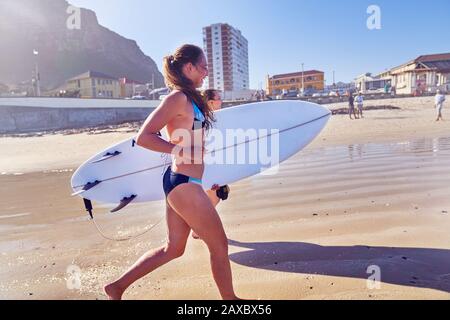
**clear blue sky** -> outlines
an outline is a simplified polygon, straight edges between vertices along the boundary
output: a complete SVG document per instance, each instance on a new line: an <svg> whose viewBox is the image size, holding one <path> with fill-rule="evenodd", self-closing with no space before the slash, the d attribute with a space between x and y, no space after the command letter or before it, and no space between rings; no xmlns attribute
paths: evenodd
<svg viewBox="0 0 450 320"><path fill-rule="evenodd" d="M324 71L328 85L332 83L332 71L336 71L336 81L351 82L357 75L367 72L376 73L405 62L423 54L450 52L450 0L338 0L222 0L68 0L74 5L94 10L97 14L100 24L128 38L136 40L143 51L154 59L160 69L163 56L171 52L180 44L191 43L202 46L202 27L219 22L230 24L241 31L249 42L250 83L252 88L258 89L261 83L265 87L265 75L270 74L293 72L301 70L301 62L305 63L305 70L316 69ZM372 3L381 7L381 30L369 30L365 24L368 18L367 9Z"/></svg>

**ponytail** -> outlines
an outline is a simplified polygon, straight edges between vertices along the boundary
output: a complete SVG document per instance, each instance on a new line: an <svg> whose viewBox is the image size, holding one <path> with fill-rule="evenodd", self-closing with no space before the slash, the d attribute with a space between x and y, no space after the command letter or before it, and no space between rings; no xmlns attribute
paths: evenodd
<svg viewBox="0 0 450 320"><path fill-rule="evenodd" d="M174 90L179 90L185 94L188 98L190 100L196 104L203 113L206 119L206 130L212 129L212 124L215 120L213 112L204 100L200 92L195 87L191 80L184 75L182 70L184 65L188 63L197 64L203 52L201 48L193 45L184 45L177 49L174 54L164 57L163 62L163 70L166 84L169 89Z"/></svg>

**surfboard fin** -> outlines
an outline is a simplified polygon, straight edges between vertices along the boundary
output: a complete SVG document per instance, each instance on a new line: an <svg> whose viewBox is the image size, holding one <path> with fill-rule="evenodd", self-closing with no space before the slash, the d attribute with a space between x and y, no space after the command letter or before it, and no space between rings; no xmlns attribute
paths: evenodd
<svg viewBox="0 0 450 320"><path fill-rule="evenodd" d="M87 199L83 199L85 206L86 210L89 214L91 218L92 220L93 218L93 211L92 213L93 209L92 203L91 201Z"/></svg>
<svg viewBox="0 0 450 320"><path fill-rule="evenodd" d="M102 182L97 180L94 182L90 182L85 185L81 190L76 192L72 194L72 196L76 196L80 195L89 190L95 187Z"/></svg>
<svg viewBox="0 0 450 320"><path fill-rule="evenodd" d="M125 207L133 201L137 196L138 195L133 195L129 197L127 197L122 199L120 203L117 207L110 211L111 213L115 213L119 211Z"/></svg>
<svg viewBox="0 0 450 320"><path fill-rule="evenodd" d="M105 161L109 159L117 156L121 154L123 152L118 151L116 151L112 153L110 152L106 153L103 157L98 160L91 162L94 164Z"/></svg>

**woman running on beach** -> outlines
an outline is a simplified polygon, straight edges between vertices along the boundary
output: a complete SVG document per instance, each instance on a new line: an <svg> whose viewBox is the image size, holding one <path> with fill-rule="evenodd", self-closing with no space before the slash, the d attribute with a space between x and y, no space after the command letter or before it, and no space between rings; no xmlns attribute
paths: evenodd
<svg viewBox="0 0 450 320"><path fill-rule="evenodd" d="M166 215L168 231L168 239L166 245L145 254L124 274L118 280L104 287L106 294L112 299L121 299L124 292L131 284L163 265L183 255L191 229L205 242L209 250L212 273L222 298L226 300L238 300L233 288L231 267L228 252L228 240L219 216L212 203L202 187L204 146L204 132L210 128L214 119L213 112L204 101L196 88L201 87L206 76L208 76L207 61L203 52L199 47L191 45L183 45L171 55L164 58L163 68L166 84L172 91L156 110L148 118L141 129L136 140L139 146L155 151L174 155L172 166L166 170L163 180L164 189L166 196ZM169 137L169 142L162 139L158 134L165 127Z"/></svg>

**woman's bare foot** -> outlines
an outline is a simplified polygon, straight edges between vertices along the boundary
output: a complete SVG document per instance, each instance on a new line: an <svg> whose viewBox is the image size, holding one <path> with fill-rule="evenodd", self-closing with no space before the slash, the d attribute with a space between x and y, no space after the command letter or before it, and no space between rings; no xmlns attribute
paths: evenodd
<svg viewBox="0 0 450 320"><path fill-rule="evenodd" d="M105 294L108 296L109 300L122 300L122 297L124 290L119 287L116 283L112 283L105 286L104 289Z"/></svg>

